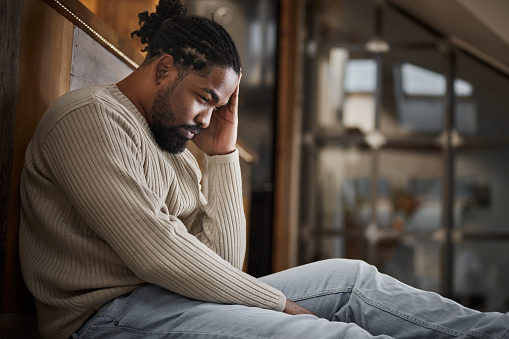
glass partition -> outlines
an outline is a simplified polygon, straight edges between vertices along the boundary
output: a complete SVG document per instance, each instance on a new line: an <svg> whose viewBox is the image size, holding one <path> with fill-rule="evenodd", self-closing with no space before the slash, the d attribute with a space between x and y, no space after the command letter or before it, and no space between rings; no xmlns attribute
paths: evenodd
<svg viewBox="0 0 509 339"><path fill-rule="evenodd" d="M508 242L498 240L482 241L466 241L457 243L454 250L453 295L455 299L468 306L481 310L507 312L509 308L509 291L506 286L509 286L509 259Z"/></svg>
<svg viewBox="0 0 509 339"><path fill-rule="evenodd" d="M345 48L332 48L317 64L317 93L318 97L317 104L317 129L332 133L338 133L347 130L355 130L366 133L375 129L375 93L377 77L377 64L372 55L350 51Z"/></svg>
<svg viewBox="0 0 509 339"><path fill-rule="evenodd" d="M509 192L509 77L453 46L436 32L413 20L388 2L348 0L315 0L308 5L313 14L308 16L310 33L306 42L302 162L301 237L301 263L333 257L358 258L377 266L379 270L418 288L439 292L477 309L509 311L508 292L503 289L509 282L509 228L507 224Z"/></svg>
<svg viewBox="0 0 509 339"><path fill-rule="evenodd" d="M445 59L437 50L429 49L420 50L392 51L384 55L383 90L383 108L381 114L381 130L391 136L404 136L435 137L443 132L446 94L446 78L444 74Z"/></svg>
<svg viewBox="0 0 509 339"><path fill-rule="evenodd" d="M440 265L436 265L440 261L441 253L440 243L435 241L416 238L405 238L392 248L388 254L386 254L387 258L381 266L380 271L410 285L421 289L438 292L440 291Z"/></svg>
<svg viewBox="0 0 509 339"><path fill-rule="evenodd" d="M509 76L503 74L484 64L464 53L458 53L457 62L457 80L464 82L463 91L456 93L456 129L461 136L466 138L470 137L481 138L486 141L499 141L502 137L507 143L509 139Z"/></svg>
<svg viewBox="0 0 509 339"><path fill-rule="evenodd" d="M443 158L440 151L410 150L382 149L379 156L379 175L387 180L391 190L390 197L377 196L377 211L382 211L382 206L385 206L387 217L380 218L379 227L390 228L407 233L418 232L434 232L442 227L442 196Z"/></svg>
<svg viewBox="0 0 509 339"><path fill-rule="evenodd" d="M322 44L364 44L372 37L375 27L373 20L375 14L376 4L373 0L323 0L314 2L315 10L315 24L319 28L318 37Z"/></svg>
<svg viewBox="0 0 509 339"><path fill-rule="evenodd" d="M318 210L321 220L322 229L338 231L346 228L351 229L368 226L370 219L370 208L369 204L371 193L370 183L372 163L372 155L368 152L352 146L345 146L341 147L325 147L319 151L318 164L319 168L318 179Z"/></svg>
<svg viewBox="0 0 509 339"><path fill-rule="evenodd" d="M509 198L509 144L505 145L493 146L462 147L456 152L455 163L456 192L455 197L455 206L459 212L455 216L455 226L465 231L478 232L503 232L508 230L507 221L509 216L507 205Z"/></svg>
<svg viewBox="0 0 509 339"><path fill-rule="evenodd" d="M399 12L395 9L389 6L383 8L382 25L381 30L383 39L393 47L420 48L424 46L429 46L434 47L437 41L437 37L435 33L427 30Z"/></svg>

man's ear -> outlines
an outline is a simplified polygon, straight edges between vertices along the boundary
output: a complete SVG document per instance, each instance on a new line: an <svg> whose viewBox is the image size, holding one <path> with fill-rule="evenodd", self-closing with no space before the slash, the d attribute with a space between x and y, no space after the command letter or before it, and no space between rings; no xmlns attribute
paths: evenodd
<svg viewBox="0 0 509 339"><path fill-rule="evenodd" d="M156 61L155 72L155 80L158 85L169 77L171 78L175 77L177 73L173 57L168 54L164 54Z"/></svg>

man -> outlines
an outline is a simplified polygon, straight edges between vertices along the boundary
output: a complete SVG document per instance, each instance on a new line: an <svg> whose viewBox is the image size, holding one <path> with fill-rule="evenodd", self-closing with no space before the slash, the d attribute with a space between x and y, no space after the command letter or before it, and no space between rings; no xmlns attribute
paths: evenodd
<svg viewBox="0 0 509 339"><path fill-rule="evenodd" d="M231 38L221 26L209 19L185 15L185 8L176 0L161 0L154 14L140 13L140 30L135 32L147 46L148 55L142 66L121 82L71 92L57 100L43 117L27 150L21 188L20 256L24 278L36 301L41 332L45 338L253 338L424 337L507 337L508 315L475 312L434 294L413 289L377 272L375 268L359 261L333 260L306 265L257 280L241 271L245 248L245 223L242 206L240 170L235 146L237 131L237 105L241 73L239 56ZM200 193L200 173L196 162L184 146L190 139L207 154L210 182L208 202Z"/></svg>

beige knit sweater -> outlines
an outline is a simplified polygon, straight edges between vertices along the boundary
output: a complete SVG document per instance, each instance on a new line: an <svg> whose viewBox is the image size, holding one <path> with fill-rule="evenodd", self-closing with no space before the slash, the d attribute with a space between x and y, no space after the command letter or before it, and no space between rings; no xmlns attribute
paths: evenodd
<svg viewBox="0 0 509 339"><path fill-rule="evenodd" d="M204 199L199 186L201 175L196 161L188 151L174 156L164 152L155 144L146 121L130 101L112 84L73 91L58 99L44 115L27 150L21 185L20 255L23 277L36 301L40 330L45 338L65 339L107 301L131 291L148 281L188 297L211 302L249 305L282 311L286 300L282 293L241 271L245 249L245 218L243 214L240 169L237 151L230 155L208 157L208 170L210 174L209 201Z"/></svg>

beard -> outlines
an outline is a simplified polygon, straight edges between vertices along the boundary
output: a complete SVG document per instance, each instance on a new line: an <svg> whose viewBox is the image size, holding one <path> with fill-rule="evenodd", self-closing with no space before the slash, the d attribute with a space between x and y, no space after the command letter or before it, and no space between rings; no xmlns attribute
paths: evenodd
<svg viewBox="0 0 509 339"><path fill-rule="evenodd" d="M174 154L182 153L186 148L187 142L189 139L183 137L178 134L175 127L169 127L161 126L153 123L150 127L155 140L159 147L165 151Z"/></svg>
<svg viewBox="0 0 509 339"><path fill-rule="evenodd" d="M187 125L175 126L176 116L171 104L172 99L172 95L179 81L175 79L175 82L165 88L160 89L157 93L151 108L152 121L149 126L156 142L160 148L172 154L176 154L181 153L185 150L187 143L190 139L183 136L178 132L181 127L191 129L199 133L201 131L201 127L197 125Z"/></svg>

